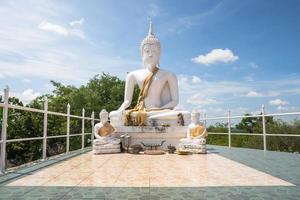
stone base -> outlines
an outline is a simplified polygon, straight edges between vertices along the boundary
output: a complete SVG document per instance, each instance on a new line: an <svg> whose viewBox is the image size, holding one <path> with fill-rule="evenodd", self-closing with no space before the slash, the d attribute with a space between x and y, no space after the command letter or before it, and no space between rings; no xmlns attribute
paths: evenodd
<svg viewBox="0 0 300 200"><path fill-rule="evenodd" d="M160 126L164 125L177 126L181 126L181 120L178 119L178 113L182 114L183 118L183 125L186 126L191 123L190 111L176 110L174 110L166 112L163 110L161 111L149 111L149 115L148 113L147 116L146 125L150 127L151 126ZM125 116L112 116L111 115L110 120L111 125L115 127L124 126L124 120ZM134 119L137 113L138 112L134 112L130 114L133 119Z"/></svg>
<svg viewBox="0 0 300 200"><path fill-rule="evenodd" d="M109 144L102 144L98 142L100 141L94 140L93 145L93 153L95 154L99 154L116 153L120 153L121 151L120 144L113 144L107 143Z"/></svg>
<svg viewBox="0 0 300 200"><path fill-rule="evenodd" d="M130 136L131 143L129 144L141 144L141 142L145 143L146 144L161 144L162 141L165 141L161 148L157 148L167 150L167 146L171 144L177 148L181 139L186 137L187 127L188 126L181 126L161 127L142 126L144 127L128 126L122 126L120 127L115 127L116 129L116 133L120 136L126 134Z"/></svg>

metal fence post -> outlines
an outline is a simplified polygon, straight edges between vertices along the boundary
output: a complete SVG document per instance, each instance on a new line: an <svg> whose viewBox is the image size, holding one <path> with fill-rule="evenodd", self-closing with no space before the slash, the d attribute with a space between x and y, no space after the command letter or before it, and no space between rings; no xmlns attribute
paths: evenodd
<svg viewBox="0 0 300 200"><path fill-rule="evenodd" d="M70 105L68 102L67 107L67 135L66 148L66 152L69 153L70 141Z"/></svg>
<svg viewBox="0 0 300 200"><path fill-rule="evenodd" d="M231 112L232 111L228 110L228 145L230 149L231 147Z"/></svg>
<svg viewBox="0 0 300 200"><path fill-rule="evenodd" d="M83 107L82 112L82 149L84 149L84 139L85 125L85 110Z"/></svg>
<svg viewBox="0 0 300 200"><path fill-rule="evenodd" d="M5 174L6 162L6 145L7 133L7 129L8 123L7 125L8 115L8 108L9 92L9 88L7 85L6 88L4 90L4 103L3 112L2 123L1 140L1 155L0 168L0 172L1 174Z"/></svg>
<svg viewBox="0 0 300 200"><path fill-rule="evenodd" d="M267 150L266 135L266 129L265 114L265 107L266 106L262 105L262 111L261 109L262 113L262 121L263 125L262 123L263 127L263 146L265 152Z"/></svg>
<svg viewBox="0 0 300 200"><path fill-rule="evenodd" d="M48 116L47 111L48 113L48 99L49 98L45 97L44 102L44 114L43 129L43 154L42 159L45 160L46 158L47 142L47 130Z"/></svg>
<svg viewBox="0 0 300 200"><path fill-rule="evenodd" d="M95 119L94 112L93 110L91 117L92 118L91 122L92 128L91 141L91 145L93 145L94 135L95 131L94 127L95 123L95 121L94 117Z"/></svg>

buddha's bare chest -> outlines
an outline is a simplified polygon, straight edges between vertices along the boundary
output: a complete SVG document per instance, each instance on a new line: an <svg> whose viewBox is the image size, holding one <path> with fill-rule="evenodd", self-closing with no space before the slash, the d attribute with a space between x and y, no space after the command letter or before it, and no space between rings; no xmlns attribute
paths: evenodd
<svg viewBox="0 0 300 200"><path fill-rule="evenodd" d="M151 82L149 89L149 93L152 90L161 90L166 82L167 82L167 77L166 77L161 73L158 72L152 79ZM141 89L145 80L149 74L150 73L140 73L140 74L136 76L136 80L139 87Z"/></svg>
<svg viewBox="0 0 300 200"><path fill-rule="evenodd" d="M161 105L161 95L163 88L165 84L168 80L166 76L165 78L162 73L157 73L152 79L148 92L148 93L145 99L145 103L147 108L158 107L162 106ZM142 89L144 81L149 74L150 73L143 73L145 74L141 74L136 78L137 84L138 84L140 89Z"/></svg>

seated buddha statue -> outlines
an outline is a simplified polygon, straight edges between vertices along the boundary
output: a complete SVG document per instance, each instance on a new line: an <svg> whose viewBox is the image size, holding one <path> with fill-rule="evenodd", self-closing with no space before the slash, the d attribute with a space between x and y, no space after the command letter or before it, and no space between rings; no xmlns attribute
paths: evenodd
<svg viewBox="0 0 300 200"><path fill-rule="evenodd" d="M191 114L191 122L188 127L187 132L187 137L180 140L179 148L184 149L188 149L192 151L194 153L206 153L206 138L208 135L208 133L205 126L200 121L200 113L196 111L193 111Z"/></svg>
<svg viewBox="0 0 300 200"><path fill-rule="evenodd" d="M93 152L97 154L98 153L116 153L120 152L120 144L121 140L115 136L114 131L115 133L115 129L108 121L108 113L104 108L100 113L100 123L95 124L95 132L94 134L96 138L93 142Z"/></svg>
<svg viewBox="0 0 300 200"><path fill-rule="evenodd" d="M130 126L134 125L137 126L145 126L151 120L162 120L167 119L177 121L177 115L180 113L187 117L189 115L189 111L181 111L173 109L177 106L179 100L178 87L178 83L176 75L169 71L160 68L159 65L161 47L160 42L153 32L151 21L148 34L143 40L140 47L143 64L143 68L138 70L133 71L127 74L125 88L124 101L119 109L110 113L110 117L111 123L115 126L121 126L125 125ZM135 85L139 85L140 91L137 103L132 110L127 108L131 105Z"/></svg>

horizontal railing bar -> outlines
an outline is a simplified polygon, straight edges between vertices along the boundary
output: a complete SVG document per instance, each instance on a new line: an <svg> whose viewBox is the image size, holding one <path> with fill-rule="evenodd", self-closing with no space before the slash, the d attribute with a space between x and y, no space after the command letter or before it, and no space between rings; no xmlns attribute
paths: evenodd
<svg viewBox="0 0 300 200"><path fill-rule="evenodd" d="M27 107L21 106L16 105L8 104L8 108L22 110L34 112L43 113L46 111L42 110L34 108Z"/></svg>
<svg viewBox="0 0 300 200"><path fill-rule="evenodd" d="M243 135L258 136L262 136L262 134L256 133L231 133L231 135ZM212 132L208 132L208 134L223 135L228 135L228 133L222 133Z"/></svg>
<svg viewBox="0 0 300 200"><path fill-rule="evenodd" d="M244 136L242 135L249 136L261 136L264 134L260 133L231 133L231 135L235 135ZM265 134L268 136L278 136L293 137L300 137L300 134L296 135L298 134ZM208 134L221 135L228 135L228 133L222 133L212 132L208 132Z"/></svg>
<svg viewBox="0 0 300 200"><path fill-rule="evenodd" d="M75 136L82 136L82 134L71 134L69 135L70 137Z"/></svg>
<svg viewBox="0 0 300 200"><path fill-rule="evenodd" d="M208 134L222 135L228 135L228 133L220 133L212 132L208 132Z"/></svg>
<svg viewBox="0 0 300 200"><path fill-rule="evenodd" d="M209 120L213 120L222 119L227 119L227 117L215 117L213 118L206 118L201 121Z"/></svg>
<svg viewBox="0 0 300 200"><path fill-rule="evenodd" d="M67 137L67 135L59 135L55 136L47 136L47 139L58 138Z"/></svg>
<svg viewBox="0 0 300 200"><path fill-rule="evenodd" d="M281 116L296 115L300 115L300 112L294 112L290 113L277 113L265 114L265 116Z"/></svg>
<svg viewBox="0 0 300 200"><path fill-rule="evenodd" d="M258 117L262 117L262 115L243 115L245 116L240 115L238 116L231 116L232 119L237 118L249 118Z"/></svg>
<svg viewBox="0 0 300 200"><path fill-rule="evenodd" d="M49 114L61 116L68 117L68 114L56 112L50 111L46 112ZM69 114L70 118L77 118L82 119L82 116L70 115ZM88 117L84 117L85 120L92 120L92 118Z"/></svg>
<svg viewBox="0 0 300 200"><path fill-rule="evenodd" d="M40 109L33 108L21 106L18 105L8 104L8 108L13 109L28 111L41 113L45 113L45 111ZM47 114L54 115L62 116L66 117L69 116L65 113L62 113L51 111L47 111ZM82 116L70 115L68 115L72 118L77 118L82 119ZM85 120L92 120L92 118L90 117L84 117ZM0 107L4 107L4 103L0 103ZM95 119L93 120L100 121L99 119Z"/></svg>
<svg viewBox="0 0 300 200"><path fill-rule="evenodd" d="M19 142L23 141L38 140L43 139L43 137L36 137L32 138L25 138L11 139L5 141L7 142ZM300 133L299 135L295 134L265 134L268 136L277 136L294 137L300 137ZM241 136L245 135L250 136L261 136L264 134L256 133L230 133L233 135L237 135ZM48 136L47 139L58 138L67 137L67 135L60 135L56 136ZM213 132L209 132L209 134L220 135L228 135L228 133L221 133ZM73 134L69 136L82 136L82 134ZM89 135L93 133L91 133L86 133L83 135ZM0 142L1 143L2 143L2 139Z"/></svg>
<svg viewBox="0 0 300 200"><path fill-rule="evenodd" d="M69 115L71 118L75 118L82 119L82 116L70 115Z"/></svg>
<svg viewBox="0 0 300 200"><path fill-rule="evenodd" d="M47 111L47 115L48 114L54 115L63 116L67 117L68 115L64 113L62 113L51 111Z"/></svg>
<svg viewBox="0 0 300 200"><path fill-rule="evenodd" d="M78 134L71 134L68 136L82 136L82 133ZM93 133L84 133L84 135L88 135Z"/></svg>
<svg viewBox="0 0 300 200"><path fill-rule="evenodd" d="M232 119L237 118L249 118L258 117L262 117L262 115L249 115L245 116L239 115L241 116L233 116L229 117ZM202 121L209 120L225 119L228 119L228 116L224 117L214 117L210 118L202 119Z"/></svg>
<svg viewBox="0 0 300 200"><path fill-rule="evenodd" d="M261 136L264 134L260 133L231 133L231 135L240 135L243 136L241 135L250 136Z"/></svg>
<svg viewBox="0 0 300 200"><path fill-rule="evenodd" d="M300 112L295 112L293 113L275 113L265 114L266 118L268 116L283 116L296 115L300 115ZM241 116L233 116L229 117L232 119L237 118L249 118L258 117L262 117L262 115L249 115L245 116L244 114L244 116L240 115ZM224 119L228 119L228 117L214 117L210 118L202 119L202 121L207 120L211 120Z"/></svg>
<svg viewBox="0 0 300 200"><path fill-rule="evenodd" d="M43 113L46 111L39 109L33 108L9 104L8 107L12 109L16 109L35 112L41 113ZM265 116L281 116L296 115L300 115L300 112L292 112L288 113L275 113L265 114ZM262 117L261 113L257 115L250 115L244 116L246 115L231 116L231 119L238 118L247 118L258 117ZM52 111L47 111L48 114L63 116L68 116L67 114L63 113L56 112ZM208 120L227 119L227 115L226 117L212 117L204 119L201 121ZM82 116L70 115L71 116L69 117L82 119ZM85 119L90 120L92 120L93 119L89 117L85 117ZM0 107L4 107L4 103L0 103ZM95 119L96 121L100 121L99 119Z"/></svg>
<svg viewBox="0 0 300 200"><path fill-rule="evenodd" d="M61 116L68 117L68 115L64 113L55 112L51 111L46 112L49 114ZM82 119L82 116L70 115L69 114L70 118L77 118ZM84 117L85 120L92 120L92 118L88 117Z"/></svg>
<svg viewBox="0 0 300 200"><path fill-rule="evenodd" d="M34 137L32 138L26 138L10 139L5 141L8 142L18 142L25 141L36 140L40 140L44 138L42 137ZM58 138L67 137L67 135L59 135L55 136L48 136L47 139ZM82 136L82 134L71 134L73 135L69 135L72 136ZM86 133L83 135L89 135L93 133L91 133ZM2 143L2 139L0 142L1 143Z"/></svg>
<svg viewBox="0 0 300 200"><path fill-rule="evenodd" d="M33 138L25 138L11 139L5 141L8 142L18 142L25 141L36 140L40 140L44 138L42 137L35 137Z"/></svg>
<svg viewBox="0 0 300 200"><path fill-rule="evenodd" d="M300 115L300 112L294 112L290 113L273 113L263 115L265 116L265 117L270 116L283 116L296 115ZM233 116L229 117L232 119L237 118L251 118L256 117L260 117L264 116L260 114L256 115L246 115L248 116L244 115ZM227 115L226 117L215 117L205 118L203 119L202 117L201 121L210 120L224 119L228 119Z"/></svg>
<svg viewBox="0 0 300 200"><path fill-rule="evenodd" d="M293 137L300 137L300 134L296 135L298 134L265 134L268 136L280 136Z"/></svg>

